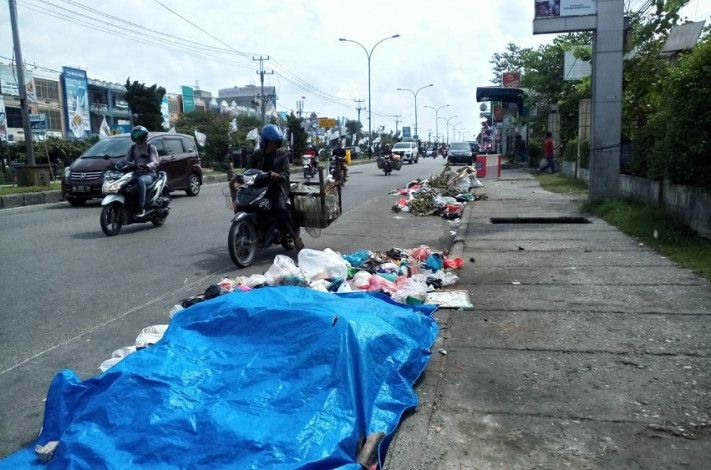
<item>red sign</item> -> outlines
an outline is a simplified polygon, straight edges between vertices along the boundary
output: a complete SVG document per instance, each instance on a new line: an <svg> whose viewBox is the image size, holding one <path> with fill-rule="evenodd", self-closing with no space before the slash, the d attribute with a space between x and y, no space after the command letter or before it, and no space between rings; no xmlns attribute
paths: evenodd
<svg viewBox="0 0 711 470"><path fill-rule="evenodd" d="M504 72L502 77L503 81L503 87L509 88L509 87L513 88L517 88L521 87L521 76L520 71L516 71L512 72Z"/></svg>

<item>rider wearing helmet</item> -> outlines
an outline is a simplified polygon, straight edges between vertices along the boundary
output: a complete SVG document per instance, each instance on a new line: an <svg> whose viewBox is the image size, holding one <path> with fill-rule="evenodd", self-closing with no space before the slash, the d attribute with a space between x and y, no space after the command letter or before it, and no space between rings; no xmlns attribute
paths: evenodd
<svg viewBox="0 0 711 470"><path fill-rule="evenodd" d="M275 124L268 124L262 128L260 135L260 148L253 153L246 169L257 169L267 173L260 179L256 180L258 185L269 186L268 195L273 215L282 234L290 235L297 250L301 250L304 246L287 205L290 189L290 176L288 155L279 150L284 141L284 134Z"/></svg>
<svg viewBox="0 0 711 470"><path fill-rule="evenodd" d="M145 209L146 195L147 187L156 179L159 160L157 150L155 146L147 143L148 131L145 127L140 125L134 127L131 132L131 138L134 143L127 152L126 161L136 163L138 170L137 175L139 207L140 211L136 216L142 218L145 214Z"/></svg>

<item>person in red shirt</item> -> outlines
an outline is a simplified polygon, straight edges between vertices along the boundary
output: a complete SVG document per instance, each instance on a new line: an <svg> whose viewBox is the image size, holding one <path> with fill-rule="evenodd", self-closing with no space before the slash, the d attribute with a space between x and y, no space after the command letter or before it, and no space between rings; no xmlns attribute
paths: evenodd
<svg viewBox="0 0 711 470"><path fill-rule="evenodd" d="M544 156L546 160L545 166L539 170L539 173L547 170L550 168L551 173L555 172L555 167L554 154L555 146L553 138L551 132L547 132L544 140L543 145Z"/></svg>

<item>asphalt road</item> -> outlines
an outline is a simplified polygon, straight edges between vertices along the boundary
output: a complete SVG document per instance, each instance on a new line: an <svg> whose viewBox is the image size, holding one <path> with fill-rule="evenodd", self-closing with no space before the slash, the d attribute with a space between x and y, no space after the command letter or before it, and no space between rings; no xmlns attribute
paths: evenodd
<svg viewBox="0 0 711 470"><path fill-rule="evenodd" d="M96 373L96 367L117 348L133 343L138 332L147 325L168 322L168 309L181 299L200 292L223 276L245 275L266 270L281 249L276 246L260 254L252 267L240 271L232 264L227 251L227 237L231 215L220 192L226 184L204 185L199 196L193 199L177 193L171 204L171 213L163 227L141 224L125 227L117 237L105 237L99 226L100 205L95 203L77 209L63 202L0 211L0 261L2 268L0 275L0 385L4 398L0 408L0 457L15 450L32 439L41 424L43 402L49 382L58 369L71 368L84 378ZM419 164L407 166L387 177L372 164L351 167L349 181L344 190L344 215L317 238L304 237L306 246L317 249L329 247L344 253L362 248L384 250L393 246L407 247L427 244L441 249L450 246L452 225L440 218L393 214L389 208L395 198L386 192L419 177L425 177L442 170L442 160L421 159Z"/></svg>

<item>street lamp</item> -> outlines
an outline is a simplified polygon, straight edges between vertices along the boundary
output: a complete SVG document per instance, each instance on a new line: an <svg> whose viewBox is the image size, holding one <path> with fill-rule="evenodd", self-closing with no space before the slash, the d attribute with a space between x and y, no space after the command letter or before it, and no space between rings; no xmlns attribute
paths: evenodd
<svg viewBox="0 0 711 470"><path fill-rule="evenodd" d="M414 137L419 138L418 134L417 115L417 94L423 89L434 86L434 84L432 83L421 87L414 91L408 88L397 88L398 91L408 91L412 94L414 98L415 112L415 132Z"/></svg>
<svg viewBox="0 0 711 470"><path fill-rule="evenodd" d="M463 123L465 121L459 121L452 125L453 130L452 135L453 133L453 137L456 141L457 138L457 135L456 128L458 125Z"/></svg>
<svg viewBox="0 0 711 470"><path fill-rule="evenodd" d="M445 120L446 120L447 129L447 133L446 142L449 143L449 123L451 119L458 117L458 115L454 115L447 118L439 118Z"/></svg>
<svg viewBox="0 0 711 470"><path fill-rule="evenodd" d="M369 140L368 144L369 156L372 155L372 130L371 107L372 109L371 100L371 57L374 50L378 45L386 40L396 38L400 36L399 34L395 34L395 35L384 38L377 42L370 50L370 52L359 42L344 38L339 38L339 41L346 42L351 42L360 46L364 51L366 53L368 66L368 131Z"/></svg>
<svg viewBox="0 0 711 470"><path fill-rule="evenodd" d="M435 111L436 121L436 140L439 141L438 124L438 112L443 108L448 107L451 105L447 104L445 105L440 106L437 108L435 108L431 106L426 105L423 107L429 108Z"/></svg>

